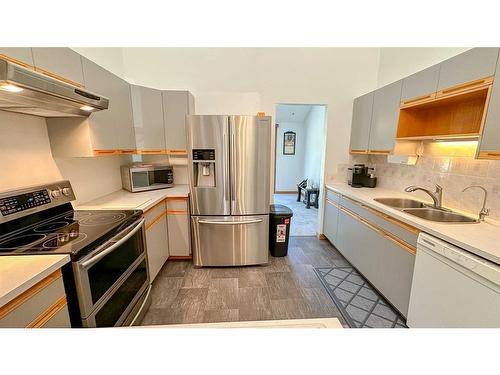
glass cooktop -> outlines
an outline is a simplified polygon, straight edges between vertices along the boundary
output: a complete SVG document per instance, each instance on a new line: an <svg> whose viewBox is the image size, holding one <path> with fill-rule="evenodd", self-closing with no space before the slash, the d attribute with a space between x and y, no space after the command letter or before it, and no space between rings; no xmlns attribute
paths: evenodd
<svg viewBox="0 0 500 375"><path fill-rule="evenodd" d="M126 227L142 215L142 211L136 210L78 210L63 213L46 220L34 223L4 235L0 236L0 255L32 254L49 253L70 254L73 259L85 254L90 245L94 248Z"/></svg>

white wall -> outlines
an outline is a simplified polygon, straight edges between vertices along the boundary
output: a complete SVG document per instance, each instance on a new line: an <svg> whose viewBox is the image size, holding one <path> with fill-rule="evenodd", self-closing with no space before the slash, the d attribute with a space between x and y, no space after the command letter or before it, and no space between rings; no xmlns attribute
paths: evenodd
<svg viewBox="0 0 500 375"><path fill-rule="evenodd" d="M296 122L283 122L279 124L277 131L276 153L276 183L275 190L285 192L295 192L297 189L297 184L304 179L304 169L305 147L306 142L305 133L305 127L304 123ZM292 131L296 133L296 146L294 155L283 155L283 147L284 133L288 131Z"/></svg>
<svg viewBox="0 0 500 375"><path fill-rule="evenodd" d="M321 170L322 168L325 131L325 114L326 108L323 106L312 106L311 110L305 120L305 140L304 171L303 175L312 183L320 187L322 180Z"/></svg>
<svg viewBox="0 0 500 375"><path fill-rule="evenodd" d="M0 111L0 158L2 165L0 169L0 191L8 190L33 185L48 183L63 179L70 179L75 192L78 204L115 191L121 189L120 165L130 162L130 156L118 156L91 158L71 158L53 159L51 152L45 119L38 117Z"/></svg>
<svg viewBox="0 0 500 375"><path fill-rule="evenodd" d="M377 82L379 87L383 86L440 62L458 54L470 48L445 48L381 48L378 72L378 78Z"/></svg>

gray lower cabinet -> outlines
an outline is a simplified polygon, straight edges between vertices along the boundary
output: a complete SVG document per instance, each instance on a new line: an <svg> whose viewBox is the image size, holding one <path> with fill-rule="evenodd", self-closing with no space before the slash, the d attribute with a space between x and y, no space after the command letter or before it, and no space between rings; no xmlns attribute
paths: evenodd
<svg viewBox="0 0 500 375"><path fill-rule="evenodd" d="M72 81L80 85L85 86L84 78L82 68L82 64L81 55L69 48L57 47L46 48L44 47L32 48L34 66L42 70Z"/></svg>
<svg viewBox="0 0 500 375"><path fill-rule="evenodd" d="M401 95L401 102L409 103L410 102L425 98L425 96L429 96L429 97L437 91L438 82L439 78L440 64L437 64L416 73L403 79Z"/></svg>
<svg viewBox="0 0 500 375"><path fill-rule="evenodd" d="M500 159L500 74L494 82L491 93L486 118L480 143L478 150L478 156L481 158L491 158ZM496 71L500 73L500 61L498 61Z"/></svg>
<svg viewBox="0 0 500 375"><path fill-rule="evenodd" d="M324 234L333 245L337 245L337 229L339 210L335 203L327 199L325 203L324 224Z"/></svg>
<svg viewBox="0 0 500 375"><path fill-rule="evenodd" d="M109 98L109 109L93 113L89 116L92 126L92 141L94 150L135 149L135 138L133 118L130 85L125 81L100 66L82 56L84 78L88 90L96 92Z"/></svg>
<svg viewBox="0 0 500 375"><path fill-rule="evenodd" d="M379 151L386 153L394 150L395 138L399 116L399 112L401 96L402 82L401 80L376 90L374 94L373 105L373 110L369 142L369 150L375 152Z"/></svg>
<svg viewBox="0 0 500 375"><path fill-rule="evenodd" d="M34 66L33 60L32 49L28 47L2 47L0 50L0 54L30 66Z"/></svg>
<svg viewBox="0 0 500 375"><path fill-rule="evenodd" d="M338 227L338 249L354 267L358 269L387 299L393 305L405 316L407 316L415 256L401 248L397 243L384 236L361 220L355 215L343 209L340 209Z"/></svg>
<svg viewBox="0 0 500 375"><path fill-rule="evenodd" d="M165 130L165 137L166 149L171 150L186 150L187 135L186 134L185 115L194 113L194 101L193 97L189 91L170 91L162 91L164 124Z"/></svg>
<svg viewBox="0 0 500 375"><path fill-rule="evenodd" d="M370 128L372 117L372 112L374 93L372 92L354 99L353 107L352 122L350 145L350 151L356 152L367 151L368 147L370 132Z"/></svg>
<svg viewBox="0 0 500 375"><path fill-rule="evenodd" d="M146 238L148 265L150 276L151 283L156 277L169 256L169 239L167 226L166 203L163 201L145 213Z"/></svg>
<svg viewBox="0 0 500 375"><path fill-rule="evenodd" d="M134 126L135 131L136 147L139 150L162 150L166 148L165 141L165 132L163 110L162 91L142 86L131 85L131 90Z"/></svg>
<svg viewBox="0 0 500 375"><path fill-rule="evenodd" d="M468 82L495 75L495 71L499 52L499 48L474 48L444 61L441 64L438 87L438 91Z"/></svg>

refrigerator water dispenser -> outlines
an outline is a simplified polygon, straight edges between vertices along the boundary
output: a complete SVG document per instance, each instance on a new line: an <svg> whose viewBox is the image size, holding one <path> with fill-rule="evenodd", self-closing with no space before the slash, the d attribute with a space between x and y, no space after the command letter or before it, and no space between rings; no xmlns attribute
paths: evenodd
<svg viewBox="0 0 500 375"><path fill-rule="evenodd" d="M211 149L197 149L193 151L193 176L194 186L199 187L216 187L215 170L215 150Z"/></svg>

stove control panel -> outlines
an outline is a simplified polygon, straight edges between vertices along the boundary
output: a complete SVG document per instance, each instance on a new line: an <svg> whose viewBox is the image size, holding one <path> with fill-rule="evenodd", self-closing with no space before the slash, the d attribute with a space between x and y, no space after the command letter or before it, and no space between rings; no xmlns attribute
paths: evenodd
<svg viewBox="0 0 500 375"><path fill-rule="evenodd" d="M0 199L0 213L4 216L35 207L51 203L48 191L45 189L36 191L23 194L2 199Z"/></svg>
<svg viewBox="0 0 500 375"><path fill-rule="evenodd" d="M71 188L69 181L62 181L57 183L44 185L2 193L0 195L0 222L13 220L18 218L72 201L75 197Z"/></svg>

